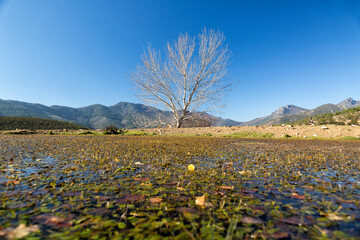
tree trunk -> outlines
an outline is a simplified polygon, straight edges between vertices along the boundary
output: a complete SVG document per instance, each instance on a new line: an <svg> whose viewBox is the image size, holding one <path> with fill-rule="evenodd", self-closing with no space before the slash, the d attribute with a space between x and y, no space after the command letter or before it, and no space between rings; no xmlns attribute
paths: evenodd
<svg viewBox="0 0 360 240"><path fill-rule="evenodd" d="M177 120L176 122L176 126L177 128L181 128L182 124L182 120Z"/></svg>

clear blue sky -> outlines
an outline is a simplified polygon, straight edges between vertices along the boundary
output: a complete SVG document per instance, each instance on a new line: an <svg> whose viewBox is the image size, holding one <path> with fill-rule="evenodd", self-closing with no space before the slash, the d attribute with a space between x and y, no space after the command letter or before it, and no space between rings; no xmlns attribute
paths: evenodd
<svg viewBox="0 0 360 240"><path fill-rule="evenodd" d="M18 100L47 105L60 105L79 107L98 103L109 106L121 101L139 103L127 76L140 62L141 55L149 42L156 49L163 50L166 43L176 38L179 33L186 32L193 34L199 33L203 27L217 29L224 33L232 53L232 62L229 68L229 77L239 83L237 87L226 99L227 104L222 117L243 121L266 115L284 105L293 104L306 108L312 108L325 103L337 103L349 97L360 100L360 1L266 0L262 1L164 0L65 0L61 1L49 0L6 1L0 0L0 99Z"/></svg>

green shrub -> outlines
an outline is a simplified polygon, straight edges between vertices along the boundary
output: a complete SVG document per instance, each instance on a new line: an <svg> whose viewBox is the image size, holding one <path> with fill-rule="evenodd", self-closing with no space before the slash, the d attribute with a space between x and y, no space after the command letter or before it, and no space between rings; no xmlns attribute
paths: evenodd
<svg viewBox="0 0 360 240"><path fill-rule="evenodd" d="M113 126L108 126L103 129L103 133L106 134L122 134L123 132L123 130L119 129L115 126L111 125Z"/></svg>
<svg viewBox="0 0 360 240"><path fill-rule="evenodd" d="M283 137L285 138L289 138L292 137L288 134L284 134Z"/></svg>
<svg viewBox="0 0 360 240"><path fill-rule="evenodd" d="M198 136L205 137L210 137L213 135L210 133L204 133Z"/></svg>
<svg viewBox="0 0 360 240"><path fill-rule="evenodd" d="M148 133L141 131L128 131L123 133L125 134L123 135L132 136L145 136L149 135L152 136L157 134L153 133Z"/></svg>
<svg viewBox="0 0 360 240"><path fill-rule="evenodd" d="M86 130L88 131L83 131L76 134L80 135L88 135L93 134L93 132Z"/></svg>

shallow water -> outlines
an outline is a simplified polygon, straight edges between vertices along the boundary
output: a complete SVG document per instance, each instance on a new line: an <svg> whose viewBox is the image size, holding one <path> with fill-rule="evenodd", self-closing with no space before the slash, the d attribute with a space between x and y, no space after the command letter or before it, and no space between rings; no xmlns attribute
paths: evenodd
<svg viewBox="0 0 360 240"><path fill-rule="evenodd" d="M40 231L31 235L39 237L51 236L56 238L70 234L76 238L87 238L91 236L114 238L132 237L139 239L153 236L173 238L182 234L185 228L193 237L206 239L226 237L234 221L238 221L236 229L231 233L234 238L276 238L281 235L287 238L317 238L324 234L331 238L355 238L360 235L360 186L359 181L360 163L357 143L334 141L297 141L225 139L138 137L28 136L0 136L1 155L0 172L0 228L15 227L21 222L31 225L36 224L40 226ZM196 205L196 197L206 195L207 207ZM45 220L48 215L60 218L54 223ZM195 164L195 172L188 172L187 164ZM161 203L152 204L153 198L161 199Z"/></svg>

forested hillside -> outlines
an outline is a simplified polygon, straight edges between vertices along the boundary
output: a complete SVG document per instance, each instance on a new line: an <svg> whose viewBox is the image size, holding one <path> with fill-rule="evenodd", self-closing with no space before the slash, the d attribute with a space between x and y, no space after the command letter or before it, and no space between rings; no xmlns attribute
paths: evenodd
<svg viewBox="0 0 360 240"><path fill-rule="evenodd" d="M306 118L302 120L296 122L296 124L310 124L321 125L326 124L347 125L359 125L360 115L360 107L355 107L357 108L351 108L333 113L327 113L318 115L311 117Z"/></svg>
<svg viewBox="0 0 360 240"><path fill-rule="evenodd" d="M26 129L40 130L67 129L88 129L87 127L81 126L66 122L54 120L38 118L26 117L0 117L0 130L5 130Z"/></svg>

